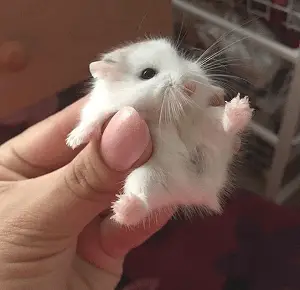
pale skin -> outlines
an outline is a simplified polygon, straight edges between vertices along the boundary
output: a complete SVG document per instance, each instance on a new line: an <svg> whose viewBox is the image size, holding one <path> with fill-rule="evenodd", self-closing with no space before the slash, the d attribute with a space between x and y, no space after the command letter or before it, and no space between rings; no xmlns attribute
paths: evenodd
<svg viewBox="0 0 300 290"><path fill-rule="evenodd" d="M65 145L65 138L77 121L79 112L85 99L83 99L57 114L39 123L0 147L0 280L1 290L15 290L19 289L42 290L103 290L114 289L121 277L124 258L129 251L142 243L163 226L171 218L171 213L161 213L157 220L129 230L116 225L107 215L108 209L121 187L121 182L131 169L145 162L151 156L152 146L149 132L146 124L133 108L125 108L119 112L108 122L100 141L94 140L84 148L73 151ZM223 105L223 100L212 101L212 105Z"/></svg>

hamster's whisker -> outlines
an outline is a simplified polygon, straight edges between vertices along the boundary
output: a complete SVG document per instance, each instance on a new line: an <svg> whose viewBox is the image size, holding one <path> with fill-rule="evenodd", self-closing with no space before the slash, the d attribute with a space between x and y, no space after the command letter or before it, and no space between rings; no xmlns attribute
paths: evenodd
<svg viewBox="0 0 300 290"><path fill-rule="evenodd" d="M179 96L180 96L183 103L191 107L198 107L199 109L201 108L195 101L188 97L180 90L179 91ZM182 88L184 88L183 86Z"/></svg>
<svg viewBox="0 0 300 290"><path fill-rule="evenodd" d="M178 92L183 103L187 105L192 103L193 101L188 98L186 94L184 94L182 90L186 89L182 86L181 87L180 91L179 89Z"/></svg>
<svg viewBox="0 0 300 290"><path fill-rule="evenodd" d="M204 86L211 89L212 88L212 84L206 84L204 83L193 79L193 80L190 81ZM200 75L199 75L200 77L202 76Z"/></svg>
<svg viewBox="0 0 300 290"><path fill-rule="evenodd" d="M242 61L241 58L235 57L227 57L223 59L216 58L218 59L214 59L209 63L207 63L209 64L207 65L221 62L224 63L229 63L233 61L240 61L240 62ZM243 58L244 61L244 59L248 60L252 60L251 59L250 57L245 58L247 57ZM205 63L203 66L204 67L206 67Z"/></svg>
<svg viewBox="0 0 300 290"><path fill-rule="evenodd" d="M212 81L217 84L219 83L221 84L225 84L229 87L234 88L232 85L232 81L229 80L231 79L235 79L235 78L231 78L227 79L225 77L221 77L217 78L218 77L214 77L213 76ZM241 81L247 84L248 85L252 85L253 87L253 85L250 81L240 78ZM238 80L240 79L238 78L236 78ZM232 91L236 91L235 89Z"/></svg>
<svg viewBox="0 0 300 290"><path fill-rule="evenodd" d="M171 92L171 88L168 89L168 94L166 98L167 98L166 101L167 106L166 117L166 123L171 123L172 121L172 111L170 99Z"/></svg>
<svg viewBox="0 0 300 290"><path fill-rule="evenodd" d="M203 58L201 57L206 57L207 54L215 47L224 39L232 33L232 34L239 28L234 28L226 33L222 34L216 41L203 52L199 59L199 61ZM244 23L242 23L240 27L244 27L249 24L253 21L258 19L258 16L257 18L255 17L254 19L250 19Z"/></svg>
<svg viewBox="0 0 300 290"><path fill-rule="evenodd" d="M244 81L248 83L250 82L246 79L238 76L231 75L221 74L210 74L206 76L213 78L219 77L223 78L236 79Z"/></svg>
<svg viewBox="0 0 300 290"><path fill-rule="evenodd" d="M184 86L180 86L178 92L180 98L184 105L190 105L191 101L183 92L184 88L185 90Z"/></svg>
<svg viewBox="0 0 300 290"><path fill-rule="evenodd" d="M224 69L228 67L229 66L241 66L241 62L233 62L235 61L230 62L228 61L224 62L220 61L216 61L216 62L209 63L208 65L200 67L207 72L211 71L211 70Z"/></svg>
<svg viewBox="0 0 300 290"><path fill-rule="evenodd" d="M161 125L163 121L163 118L166 122L166 112L165 108L167 96L167 91L169 89L166 89L165 91L164 89L163 95L163 99L162 104L160 109L159 120L159 121L158 125L159 129L161 135Z"/></svg>
<svg viewBox="0 0 300 290"><path fill-rule="evenodd" d="M227 45L218 51L207 57L202 60L204 61L200 61L201 56L197 59L197 63L201 64L199 65L201 66L205 64L211 60L212 59L222 55L230 48L234 45L238 43L243 41L244 40L249 38L250 37L246 36L238 40L228 45Z"/></svg>
<svg viewBox="0 0 300 290"><path fill-rule="evenodd" d="M186 106L192 107L195 106L193 105L198 106L196 103L191 100L190 100L180 91L178 91L179 95L179 97L182 103Z"/></svg>
<svg viewBox="0 0 300 290"><path fill-rule="evenodd" d="M167 97L166 104L166 117L165 121L166 123L170 123L171 121L171 110L169 98L170 93L170 89L169 92L169 93Z"/></svg>
<svg viewBox="0 0 300 290"><path fill-rule="evenodd" d="M214 59L221 56L233 46L240 42L244 41L244 40L249 38L250 37L246 36L239 39L227 45L219 50L208 56L202 59L201 56L195 61L201 65L203 65L207 63L213 59Z"/></svg>
<svg viewBox="0 0 300 290"><path fill-rule="evenodd" d="M184 112L185 113L182 105L178 97L176 96L177 90L171 89L170 91L172 96L172 100L170 100L171 104L172 104L173 112L173 117L175 121L179 121L180 119L180 117L184 116Z"/></svg>
<svg viewBox="0 0 300 290"><path fill-rule="evenodd" d="M213 80L213 84L217 86L219 86L225 88L229 91L230 91L235 94L239 93L238 92L237 89L232 86L231 87L231 82L226 82L223 80Z"/></svg>
<svg viewBox="0 0 300 290"><path fill-rule="evenodd" d="M211 63L213 63L219 61L217 62L222 61L224 62L236 60L241 61L241 58L233 57L229 57L229 56L223 59L217 59L219 58L211 60L210 64ZM247 57L243 57L243 60L250 60L253 58ZM198 63L197 62L196 60L200 57L196 58L193 59L192 57L191 61ZM199 50L201 49L192 48L195 50ZM203 55L202 53L201 58Z"/></svg>
<svg viewBox="0 0 300 290"><path fill-rule="evenodd" d="M219 83L223 84L224 88L226 83L229 86L227 86L230 90L231 91L236 92L236 91L232 86L231 88L231 83L227 80L226 79L224 74L224 77L215 78L217 77L212 78L212 82L210 84L206 84L200 81L195 80L191 80L191 82L194 82L207 87L210 88L213 86L211 85L217 85ZM201 79L202 75L198 74L197 74L195 72L194 76L199 76ZM230 76L230 74L228 78L238 78L240 77ZM248 81L247 82L248 84L252 84ZM208 77L213 75L207 75ZM193 71L190 72L193 73ZM215 75L217 75L216 73Z"/></svg>
<svg viewBox="0 0 300 290"><path fill-rule="evenodd" d="M187 33L186 31L184 35L181 35L183 31L184 21L183 17L182 19L180 29L179 34L175 43L175 46L177 50L178 50L184 38L186 37ZM181 39L182 37L182 41Z"/></svg>
<svg viewBox="0 0 300 290"><path fill-rule="evenodd" d="M230 57L226 57L226 59L214 59L208 62L203 65L201 63L201 68L207 72L214 69L222 68L223 69L228 67L226 66L240 66L242 65L248 67L251 65L244 64L245 60L249 61L253 58L248 57L244 57L242 62L241 58Z"/></svg>
<svg viewBox="0 0 300 290"><path fill-rule="evenodd" d="M165 98L166 98L166 109L164 109L164 122L166 123L170 123L172 121L171 114L171 109L169 100L170 94L170 89L169 87L168 92Z"/></svg>
<svg viewBox="0 0 300 290"><path fill-rule="evenodd" d="M185 113L183 105L181 101L181 96L180 91L177 87L177 89L174 89L175 97L176 100L175 100L178 105L178 109L179 109L181 115L185 115Z"/></svg>
<svg viewBox="0 0 300 290"><path fill-rule="evenodd" d="M171 115L170 115L172 119L172 120L176 121L177 120L176 116L176 112L174 108L174 107L176 100L174 99L177 99L173 96L175 96L173 91L174 90L170 89L170 96L169 100L171 111Z"/></svg>
<svg viewBox="0 0 300 290"><path fill-rule="evenodd" d="M211 81L213 81L209 84L205 84L205 83L192 79L191 82L194 82L207 87L210 88L214 85L222 84L223 87L225 87L229 88L229 90L235 93L236 91L231 85L231 83L223 77L224 78L219 78L213 77ZM194 77L195 76L200 78L203 76L199 74L198 73L197 75L195 71ZM250 82L247 83L251 84ZM193 73L193 71L190 72Z"/></svg>

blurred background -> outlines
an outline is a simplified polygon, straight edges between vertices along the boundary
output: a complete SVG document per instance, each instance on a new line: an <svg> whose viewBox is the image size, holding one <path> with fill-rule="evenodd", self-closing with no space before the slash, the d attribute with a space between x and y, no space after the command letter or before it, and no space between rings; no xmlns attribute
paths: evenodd
<svg viewBox="0 0 300 290"><path fill-rule="evenodd" d="M252 105L255 109L255 116L251 126L251 131L247 136L243 153L243 168L239 167L237 181L244 187L280 203L299 204L299 198L297 193L300 185L299 146L299 89L300 70L298 68L298 53L300 30L300 1L294 0L239 0L215 1L193 0L181 1L173 0L176 36L186 49L199 56L204 52L205 58L211 63L208 70L218 84L226 88L228 100L239 92L250 97Z"/></svg>

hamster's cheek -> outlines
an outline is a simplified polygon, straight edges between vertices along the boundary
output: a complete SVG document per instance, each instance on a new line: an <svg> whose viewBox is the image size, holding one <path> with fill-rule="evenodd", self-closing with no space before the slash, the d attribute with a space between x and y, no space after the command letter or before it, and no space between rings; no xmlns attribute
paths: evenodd
<svg viewBox="0 0 300 290"><path fill-rule="evenodd" d="M147 93L147 94L152 101L152 103L156 103L160 102L161 103L165 94L165 90L163 90L158 84L157 86L153 86L148 88Z"/></svg>
<svg viewBox="0 0 300 290"><path fill-rule="evenodd" d="M192 77L195 79L206 79L205 73L204 70L202 70L199 64L195 63L189 63L188 67L187 68L187 73Z"/></svg>
<svg viewBox="0 0 300 290"><path fill-rule="evenodd" d="M190 61L191 60L184 60L183 66L187 69L191 71L198 70L200 67L198 63Z"/></svg>

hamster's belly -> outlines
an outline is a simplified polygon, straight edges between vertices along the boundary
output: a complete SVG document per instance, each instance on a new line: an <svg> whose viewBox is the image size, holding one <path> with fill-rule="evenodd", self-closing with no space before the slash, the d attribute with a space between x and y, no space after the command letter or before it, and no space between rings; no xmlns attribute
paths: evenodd
<svg viewBox="0 0 300 290"><path fill-rule="evenodd" d="M220 190L226 182L228 174L227 174L229 165L232 159L233 153L233 141L231 137L226 136L225 132L216 125L214 126L205 120L199 118L198 120L191 120L181 125L180 130L180 136L188 151L189 169L192 174L196 175L199 181L207 191L215 192Z"/></svg>

